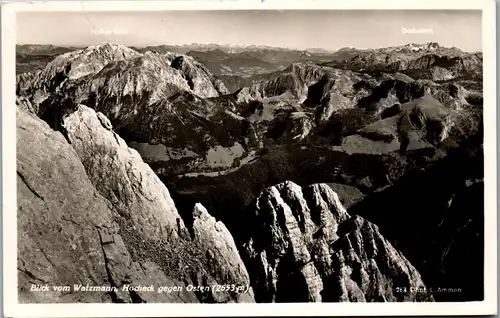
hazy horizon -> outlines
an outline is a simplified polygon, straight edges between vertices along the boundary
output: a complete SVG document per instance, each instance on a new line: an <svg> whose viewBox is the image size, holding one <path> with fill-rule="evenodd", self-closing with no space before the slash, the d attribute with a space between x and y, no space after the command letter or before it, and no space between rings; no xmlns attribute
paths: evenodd
<svg viewBox="0 0 500 318"><path fill-rule="evenodd" d="M436 42L445 47L457 47L465 51L482 51L482 22L481 11L459 10L452 11L436 10L363 10L279 11L238 10L234 11L184 11L140 12L41 12L17 13L17 45L34 44L76 47L84 47L105 42L119 43L128 46L140 47L162 45L212 44L245 46L256 45L294 49L305 49L318 48L334 51L344 47L365 48L377 48L417 43ZM432 30L433 34L403 34L402 28L409 29L414 28ZM105 30L110 34L97 34Z"/></svg>

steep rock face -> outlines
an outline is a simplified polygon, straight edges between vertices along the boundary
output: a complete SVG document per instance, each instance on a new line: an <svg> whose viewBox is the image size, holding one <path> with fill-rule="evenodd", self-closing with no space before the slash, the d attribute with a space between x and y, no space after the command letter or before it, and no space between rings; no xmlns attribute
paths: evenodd
<svg viewBox="0 0 500 318"><path fill-rule="evenodd" d="M408 82L391 79L384 81L379 85L367 96L359 100L357 106L363 108L380 112L396 103L405 103L413 99L421 97L425 94L425 86L420 82Z"/></svg>
<svg viewBox="0 0 500 318"><path fill-rule="evenodd" d="M408 142L407 137L413 145L407 149L431 149L450 137L457 138L466 138L477 131L482 114L482 94L477 86L471 85L468 81L456 82L449 82L438 84L428 80L418 80L409 82L400 80L388 75L382 77L383 81L379 85L376 79L368 80L362 80L354 84L354 88L360 91L365 90L369 93L356 101L357 108L337 109L330 114L321 112L317 118L317 136L327 136L335 145L350 144L348 148L357 153L366 153L377 154L390 152L401 148L399 144ZM399 132L395 127L406 126L412 131L418 131L418 135L412 132L408 137L406 133L398 137ZM420 107L414 108L415 103L420 104L425 110L425 115ZM404 120L397 122L394 116ZM434 146L428 147L427 142Z"/></svg>
<svg viewBox="0 0 500 318"><path fill-rule="evenodd" d="M172 60L171 65L173 68L178 69L185 75L191 88L195 92L207 92L203 95L197 94L203 97L215 97L220 95L229 94L229 92L221 81L216 79L203 65L191 57L180 55L176 55L176 57Z"/></svg>
<svg viewBox="0 0 500 318"><path fill-rule="evenodd" d="M465 106L474 105L469 102L469 97L472 95L480 95L482 99L482 93L477 93L474 91L470 91L464 88L462 85L453 83L447 83L437 86L438 85L429 86L426 91L427 94L431 95L440 101L446 107L455 111L462 111Z"/></svg>
<svg viewBox="0 0 500 318"><path fill-rule="evenodd" d="M84 106L79 106L74 112L64 117L62 130L73 147L68 144L61 133L53 131L36 117L18 110L18 180L21 198L19 223L20 233L19 272L23 282L36 281L58 285L86 284L116 287L112 292L34 294L29 292L29 286L21 286L20 294L26 301L163 302L204 302L253 301L252 290L188 292L185 285L206 286L229 283L248 288L249 282L248 275L235 247L231 235L226 231L218 232L225 226L215 223L205 210L203 219L197 212L190 217L195 219L195 238L191 237L166 188L135 151L127 147L124 141L113 132L110 122L104 115ZM148 286L152 284L156 288L163 286L180 286L180 291L159 293L155 291L127 291L124 286ZM40 135L42 139L33 138L33 134ZM208 245L207 241L220 244ZM32 253L39 256L31 259Z"/></svg>
<svg viewBox="0 0 500 318"><path fill-rule="evenodd" d="M250 281L248 273L239 253L231 234L222 222L215 220L201 204L196 204L194 208L193 217L193 233L195 242L200 246L202 252L205 252L210 272L216 274L214 275L222 285L233 285L238 288L250 289L235 293L235 302L253 302L253 292L249 285ZM233 301L224 290L220 291L212 291L214 298L220 301Z"/></svg>
<svg viewBox="0 0 500 318"><path fill-rule="evenodd" d="M38 74L42 71L40 70L36 72L28 72L16 75L16 92L18 95L26 92L30 90L32 85L33 85L35 78L40 75Z"/></svg>
<svg viewBox="0 0 500 318"><path fill-rule="evenodd" d="M173 261L181 257L193 257L189 253L196 253L202 256L192 260L182 260L188 265L186 271L195 273L199 271L194 277L195 282L202 286L204 278L210 282L222 284L229 282L243 286L248 286L248 277L229 232L218 233L217 227L223 229L224 225L219 223L215 229L210 227L210 222L215 223L203 207L199 206L194 212L195 221L193 227L196 241L191 244L189 238L186 242L189 232L177 210L167 189L147 164L143 162L139 154L128 146L118 135L111 130L111 125L105 116L81 104L75 112L64 118L65 133L82 160L92 181L103 196L105 196L124 217L127 228L131 228L126 239L130 245L137 244L136 239L145 238L150 242L160 244L160 248L173 253L182 253L173 260L163 260L172 266L176 266ZM242 296L236 292L228 293L224 291L205 297L201 300L222 302L229 301L233 295L238 300L251 300L251 295ZM213 266L212 254L217 251L223 254L223 260L230 262L230 266L220 263L217 257ZM208 242L221 242L222 247L214 244L214 252L204 244ZM233 265L237 270L227 272Z"/></svg>
<svg viewBox="0 0 500 318"><path fill-rule="evenodd" d="M236 93L237 99L240 102L244 102L253 99L261 100L265 98L282 95L288 92L294 98L300 101L304 100L306 96L308 86L320 79L324 74L324 70L320 67L314 64L294 63L282 71L275 73L276 75L267 80L252 85L243 89Z"/></svg>
<svg viewBox="0 0 500 318"><path fill-rule="evenodd" d="M318 82L310 86L308 89L307 99L303 102L305 106L314 107L322 103L329 93L330 89L334 86L335 82L328 74L325 74Z"/></svg>
<svg viewBox="0 0 500 318"><path fill-rule="evenodd" d="M309 114L302 112L295 112L291 113L287 121L287 126L288 138L292 140L298 140L298 141L302 140L308 136L314 127L314 123Z"/></svg>
<svg viewBox="0 0 500 318"><path fill-rule="evenodd" d="M49 127L35 117L17 108L17 167L18 223L18 264L20 301L49 301L57 299L59 293L29 293L31 284L86 282L88 278L95 277L96 282L106 282L107 276L104 259L98 233L95 226L112 222L111 213L106 201L93 188L75 152L67 143L61 134L51 131ZM52 217L60 222L59 229L54 225L47 232L47 223ZM77 262L91 264L89 273L83 266L74 267ZM64 258L66 263L58 271L53 260L59 260L59 265ZM76 241L81 247L83 239L89 247L85 250L77 249ZM79 224L86 222L92 225L86 228L80 228ZM67 189L69 195L62 200L62 195ZM76 212L83 207L83 213L71 215ZM63 223L66 215L70 217L67 222ZM51 254L47 255L46 250L50 247ZM67 298L71 301L73 297L70 294ZM57 248L52 250L53 244ZM86 297L94 298L94 295Z"/></svg>
<svg viewBox="0 0 500 318"><path fill-rule="evenodd" d="M376 226L359 217L351 217L340 202L336 193L327 184L317 184L302 188L294 183L287 181L264 191L248 211L248 218L242 222L253 226L247 230L248 238L243 245L248 267L252 274L253 284L257 302L324 301L414 301L433 300L427 292L419 274L409 262L383 238ZM398 292L399 288L406 289L406 292Z"/></svg>
<svg viewBox="0 0 500 318"><path fill-rule="evenodd" d="M398 69L403 70L410 74L416 72L420 75L421 70L431 70L428 72L423 74L422 78L426 78L434 80L440 80L453 78L461 76L470 76L472 77L482 73L482 58L476 54L462 54L458 56L446 56L431 54L425 55L408 63L401 63L397 65Z"/></svg>
<svg viewBox="0 0 500 318"><path fill-rule="evenodd" d="M155 167L155 172L162 174L212 171L218 168L211 159L214 151L218 157L245 158L249 149L255 144L256 138L252 124L245 118L236 115L228 109L224 101L203 100L191 94L178 94L170 99L154 104L135 115L129 112L120 112L120 119L113 120L116 131L127 140L130 146L138 150L144 158L148 158L148 163ZM226 163L222 168L230 168L232 159L227 158ZM237 147L238 151L231 151ZM102 107L103 112L107 111Z"/></svg>
<svg viewBox="0 0 500 318"><path fill-rule="evenodd" d="M443 81L453 79L454 77L453 73L444 68L436 66L435 66L430 69L429 74L430 79L434 81Z"/></svg>
<svg viewBox="0 0 500 318"><path fill-rule="evenodd" d="M338 93L347 96L354 94L357 91L351 86L355 83L363 79L368 79L372 76L356 73L349 70L344 70L321 66L311 63L297 63L292 64L283 70L264 75L259 75L259 79L254 83L242 89L235 93L236 99L238 103L247 102L251 100L257 100L264 101L273 97L283 96L287 94L300 103L305 102L309 98L306 104L310 107L316 107L320 101L330 93ZM322 91L317 97L315 90ZM308 92L312 89L311 93Z"/></svg>
<svg viewBox="0 0 500 318"><path fill-rule="evenodd" d="M147 53L143 56L138 56L128 60L121 60L107 64L104 68L87 79L75 84L72 97L76 103L92 100L92 105L98 104L106 101L106 106L111 109L110 113L118 116L120 109L112 109L131 102L137 103L138 108L144 105L140 104L151 104L167 98L181 91L190 91L190 87L182 72L176 69L170 67L170 61L166 57L149 53Z"/></svg>
<svg viewBox="0 0 500 318"><path fill-rule="evenodd" d="M433 154L450 135L464 135L460 124L467 121L475 105L482 106L481 83L464 80L447 80L459 73L446 65L439 66L438 59L425 57L418 62L399 62L393 53L438 52L442 50L432 45L425 49L417 46L384 50L390 57L380 61L380 65L404 65L402 73L362 73L297 62L286 70L254 77L248 81L248 87L233 95L226 96L218 81L193 59L181 54L135 53L130 57L113 56L104 67L60 67L52 79L37 87L41 74L24 74L18 79L19 107L39 115L55 129L59 129L73 144L96 191L106 201L116 219L116 228L120 237L103 232L100 241L109 251L106 260L120 259L125 265L109 265L113 280L119 284L141 271L149 271L145 277L134 276L133 284L149 277L165 275L165 285L194 283L200 285L233 282L238 286L249 282L231 239L217 222L200 206L174 213L163 192L140 159L115 133L109 133L113 129L133 147L165 182L172 181L168 188L187 192L233 229L230 217L223 217L247 206L263 188L292 178L302 185L317 182L336 182L357 187L367 194L389 187L413 163L410 151L425 150L424 160L434 160ZM353 239L342 239L353 232L369 233L379 231L354 218L341 222L336 231L339 244L330 258L340 267L349 266L347 270L335 269L336 276L322 277L320 265L304 265L304 269L289 268L285 265L271 265L279 274L268 274L280 282L274 299L355 300L392 300L379 259L371 267L358 252L363 272L352 258L345 261ZM252 297L250 293L188 293L174 301L199 300L208 302L251 301ZM294 296L287 292L281 273L288 273L306 288ZM364 193L336 185L335 191L345 190L345 208L359 200ZM134 295L113 295L115 301L155 301L147 292ZM89 170L102 164L111 166L117 173ZM365 276L371 274L379 287L365 287ZM425 95L434 97L429 107L415 105L426 99ZM121 184L112 191L104 185L108 178L113 185ZM318 138L319 130L336 141ZM308 99L308 95L316 96L314 87L320 88L319 98ZM452 242L443 242L439 253L447 248ZM86 103L97 112L76 105ZM164 214L150 199L159 201ZM439 84L418 78L439 79ZM365 247L372 259L376 253ZM283 256L282 264L293 257ZM343 118L329 126L338 116ZM414 71L406 71L413 64Z"/></svg>
<svg viewBox="0 0 500 318"><path fill-rule="evenodd" d="M271 138L280 143L290 143L299 142L305 139L311 132L314 126L313 114L309 112L302 112L297 111L293 112L286 112L277 117L270 123L265 135L266 138Z"/></svg>
<svg viewBox="0 0 500 318"><path fill-rule="evenodd" d="M95 72L75 79L68 78L69 70L63 70L42 86L47 88L37 89L35 82L48 74L19 76L18 91L29 101L37 114L53 126L59 125L55 121L73 105L80 103L87 105L102 113L109 118L115 130L153 166L156 173L162 176L183 175L191 173L212 175L238 168L239 164L251 161L255 152L266 146L294 142L301 142L311 136L315 138L316 128L333 139L333 144L340 146L345 130L351 134L361 128L378 120L383 111L397 103L405 103L426 94L432 95L448 108L459 109L469 102L480 103L479 95L472 95L460 85L415 81L402 73L369 75L346 70L341 70L309 63L294 63L284 70L259 76L259 81L232 95L218 96L227 92L207 69L191 57L176 53L159 54L154 52L132 53L117 45L104 44L96 47L86 49L91 56L109 57L110 62ZM340 116L352 118L351 113L359 113L356 107L366 110L361 123L357 123L337 134L334 121ZM452 86L458 87L458 94L454 95ZM75 52L70 53L76 57L72 61L80 61ZM281 138L286 131L291 133ZM278 138L267 138L270 134Z"/></svg>
<svg viewBox="0 0 500 318"><path fill-rule="evenodd" d="M376 82L371 84L375 87L379 83L371 77L349 71L333 69L305 63L294 63L287 69L272 76L268 79L245 88L234 94L232 102L235 106L235 113L251 121L257 129L267 130L265 135L274 139L278 138L280 143L291 139L282 137L284 132L298 129L303 132L295 134L291 140L301 141L312 132L315 127L325 124L335 112L346 110L356 107L357 101L370 93L370 91L361 86L354 84L366 80L372 80ZM272 89L277 82L284 83L286 78L292 78L294 85L285 85L276 91ZM262 91L258 91L262 88L266 88ZM267 141L262 137L264 143Z"/></svg>
<svg viewBox="0 0 500 318"><path fill-rule="evenodd" d="M20 302L134 302L142 300L164 302L198 302L193 293L184 292L168 294L146 293L140 295L120 289L124 284L145 286L151 284L170 286L181 285L181 281L168 278L157 265L146 260L140 261L132 260L129 252L124 245L117 219L118 215L109 201L104 198L94 186L88 176L76 152L67 142L61 133L55 132L36 117L17 109L17 169L18 223L18 263L19 295ZM82 285L117 287L117 291L78 292L73 290L73 284ZM31 284L49 285L49 292L30 292ZM69 285L73 291L53 291L51 286L64 286Z"/></svg>
<svg viewBox="0 0 500 318"><path fill-rule="evenodd" d="M316 108L316 121L319 126L330 118L334 111L345 108L348 108L353 105L350 98L348 98L341 94L337 91L333 92L336 83L332 76L329 74L325 74L320 80L309 87L308 90L307 97L303 104L309 108Z"/></svg>
<svg viewBox="0 0 500 318"><path fill-rule="evenodd" d="M109 63L113 61L129 59L138 55L137 52L129 48L119 44L109 43L99 44L101 45L90 46L84 49L66 53L55 58L52 62L48 64L42 77L45 81L49 81L62 72L70 79L74 79L82 77L86 75L98 72Z"/></svg>
<svg viewBox="0 0 500 318"><path fill-rule="evenodd" d="M114 132L108 119L101 113L96 113L91 109L81 104L76 111L63 119L65 132L69 141L78 154L92 181L101 194L113 204L117 211L130 218L140 235L155 237L161 237L176 240L178 232L183 229L178 227L178 221L183 228L182 220L178 213L167 189L136 151L128 147L126 143Z"/></svg>
<svg viewBox="0 0 500 318"><path fill-rule="evenodd" d="M380 113L397 103L406 103L414 99L420 98L425 95L430 95L441 102L445 107L455 110L460 110L464 105L468 105L467 97L476 92L471 92L467 90L462 86L458 84L449 83L437 84L431 81L425 80L420 80L409 82L403 81L396 79L389 79L383 81L377 86L366 96L357 101L357 106L364 109Z"/></svg>

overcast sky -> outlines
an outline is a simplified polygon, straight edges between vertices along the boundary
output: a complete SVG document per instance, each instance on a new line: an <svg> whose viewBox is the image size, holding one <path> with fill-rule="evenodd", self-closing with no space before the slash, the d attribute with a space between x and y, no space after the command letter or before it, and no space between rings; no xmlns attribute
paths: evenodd
<svg viewBox="0 0 500 318"><path fill-rule="evenodd" d="M399 45L411 43L437 42L441 45L450 47L455 46L467 51L478 51L482 49L481 11L336 11L187 11L118 13L74 12L70 13L54 12L19 13L17 17L17 44L49 44L63 46L86 46L108 41L131 46L141 46L167 44L209 43L247 45L264 45L295 48L303 48L318 47L333 50L343 47L372 48ZM420 28L432 29L433 34L403 34L402 29ZM92 29L109 31L108 35L92 33Z"/></svg>

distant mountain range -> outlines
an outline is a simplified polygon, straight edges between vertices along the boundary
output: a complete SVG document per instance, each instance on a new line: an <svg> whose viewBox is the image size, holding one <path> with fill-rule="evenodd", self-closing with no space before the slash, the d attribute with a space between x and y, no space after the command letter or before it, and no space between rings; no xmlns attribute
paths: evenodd
<svg viewBox="0 0 500 318"><path fill-rule="evenodd" d="M263 45L237 45L203 44L197 43L182 45L161 45L141 47L135 46L131 46L131 48L141 52L149 51L182 53L183 54L193 51L201 52L216 51L221 51L225 53L232 54L247 52L272 51L291 52L306 54L323 55L330 55L356 51L367 51L380 50L393 51L398 50L410 52L443 48L433 41L428 43L418 44L413 43L404 45L384 48L375 48L371 49L365 48L345 47L334 50L317 47L313 47L304 49L294 49L283 47L278 47ZM16 53L20 54L39 55L51 55L60 54L86 47L87 46L63 46L32 44L16 45ZM454 47L449 49L449 51L463 52L458 48Z"/></svg>
<svg viewBox="0 0 500 318"><path fill-rule="evenodd" d="M180 45L167 45L149 46L137 49L141 51L150 50L155 50L159 51L164 50L169 50L170 52L185 53L192 51L207 51L218 50L222 51L226 53L240 53L244 52L267 51L277 51L300 52L307 52L317 54L331 54L336 50L329 50L321 48L295 49L283 47L279 47L263 45L234 45L228 44L224 45L216 44L208 44L192 43L194 44Z"/></svg>
<svg viewBox="0 0 500 318"><path fill-rule="evenodd" d="M135 51L141 53L150 52L162 54L171 53L186 54L193 57L202 63L216 76L222 76L230 91L234 91L242 86L239 85L246 83L245 78L258 74L264 74L282 69L297 61L305 61L328 62L336 59L332 52L324 49L314 48L307 50L297 50L277 47L253 45L245 46L209 44L195 44L185 45L164 45L141 47L129 47ZM62 47L50 45L38 45L20 45L16 46L17 60L17 73L19 74L43 69L55 56L84 48ZM347 54L341 53L342 59Z"/></svg>
<svg viewBox="0 0 500 318"><path fill-rule="evenodd" d="M28 44L23 45L16 45L16 54L31 55L42 55L51 56L66 53L78 49L75 47L63 47L51 45Z"/></svg>
<svg viewBox="0 0 500 318"><path fill-rule="evenodd" d="M256 51L266 50L277 51L292 51L299 52L301 51L316 54L330 54L335 52L335 50L328 50L323 48L293 49L282 47L277 47L262 45L230 45L208 44L192 43L194 44L178 45L161 45L141 47L135 46L130 47L140 52L155 50L159 52L165 51L179 53L186 53L190 51L201 51L203 52L215 50L219 50L228 53L236 53ZM80 48L84 48L85 46L72 47L36 44L24 44L16 46L16 52L20 54L43 54L45 55L60 54Z"/></svg>
<svg viewBox="0 0 500 318"><path fill-rule="evenodd" d="M477 69L469 69L475 66L482 67L482 53L467 53L455 47L449 48L443 47L433 41L422 44L412 43L400 46L370 49L364 48L344 47L334 51L318 48L300 50L278 47L255 45L244 46L236 45L202 44L195 43L187 45L164 45L141 47L129 47L135 51L141 53L149 52L163 54L170 53L185 54L194 58L205 66L209 71L222 80L230 92L234 92L238 89L259 81L267 75L284 69L294 62L308 62L317 63L336 68L347 68L355 71L374 72L382 72L388 67L394 72L405 70L408 75L433 79L440 78L451 78L449 67L445 67L441 64L456 64L453 69L462 74L465 68L470 74L482 73ZM57 55L77 50L73 47L62 47L51 45L38 45L20 45L16 46L17 58L17 74L40 70ZM417 73L423 69L426 74L417 75L412 73L413 68ZM418 63L427 63L425 67L418 65ZM414 61L417 56L424 58ZM416 65L406 65L409 63L417 63Z"/></svg>

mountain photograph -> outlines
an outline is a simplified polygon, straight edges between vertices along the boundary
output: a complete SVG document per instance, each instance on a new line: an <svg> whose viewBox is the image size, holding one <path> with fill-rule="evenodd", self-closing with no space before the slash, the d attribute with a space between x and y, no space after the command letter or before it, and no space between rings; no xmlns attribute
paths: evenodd
<svg viewBox="0 0 500 318"><path fill-rule="evenodd" d="M107 13L38 12L18 14L16 57L17 257L19 303L279 303L340 302L468 302L484 300L484 190L483 61L480 11L246 11L136 13L132 16ZM426 34L409 34L401 29L420 26L434 30ZM96 27L111 32L95 32Z"/></svg>

